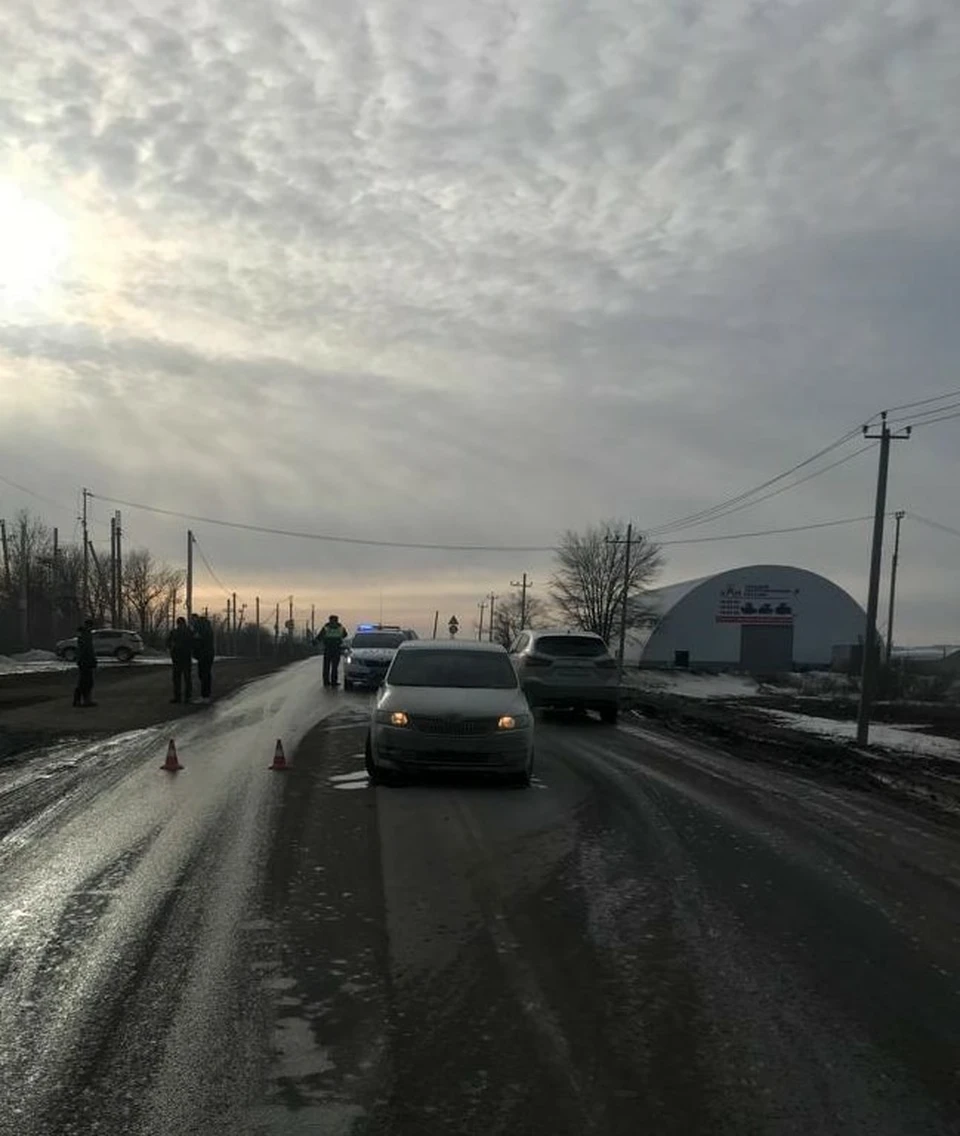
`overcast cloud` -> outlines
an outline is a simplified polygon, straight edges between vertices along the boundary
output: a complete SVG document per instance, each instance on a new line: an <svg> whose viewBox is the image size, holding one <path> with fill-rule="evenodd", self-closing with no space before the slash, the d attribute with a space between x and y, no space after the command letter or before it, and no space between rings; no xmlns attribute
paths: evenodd
<svg viewBox="0 0 960 1136"><path fill-rule="evenodd" d="M960 9L954 0L262 0L69 4L64 0L5 0L0 64L0 473L63 505L62 511L0 485L0 516L27 504L71 531L78 490L254 524L419 542L549 545L560 531L617 515L651 527L722 500L800 460L884 407L958 388L960 265ZM201 545L225 585L271 601L294 590L301 612L313 602L361 617L385 590L387 614L428 625L434 608L468 610L486 589L501 592L526 568L542 585L551 565L547 555L390 552L250 536L197 523ZM869 525L670 548L664 582L750 562L792 562L826 573L864 599ZM906 522L900 630L912 642L960 640L960 605L952 569L960 541ZM874 453L768 502L677 538L813 523L872 511ZM890 502L959 528L960 419L930 427L894 449ZM184 524L126 509L129 536L172 560L182 556ZM98 540L111 506L95 502Z"/></svg>

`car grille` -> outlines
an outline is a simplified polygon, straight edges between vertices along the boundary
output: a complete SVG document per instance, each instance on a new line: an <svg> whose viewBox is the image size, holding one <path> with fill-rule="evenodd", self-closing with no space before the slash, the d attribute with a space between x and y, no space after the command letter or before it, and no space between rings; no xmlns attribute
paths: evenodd
<svg viewBox="0 0 960 1136"><path fill-rule="evenodd" d="M454 737L477 737L496 733L498 720L494 718L457 718L449 716L418 716L410 717L410 723L413 728L427 734Z"/></svg>

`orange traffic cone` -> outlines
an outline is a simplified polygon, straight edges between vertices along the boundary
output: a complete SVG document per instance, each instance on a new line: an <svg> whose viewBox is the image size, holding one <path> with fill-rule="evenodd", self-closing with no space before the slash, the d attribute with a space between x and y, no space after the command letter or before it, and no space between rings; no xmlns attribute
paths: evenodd
<svg viewBox="0 0 960 1136"><path fill-rule="evenodd" d="M288 768L283 749L282 742L279 738L276 743L274 758L273 763L269 768L276 771L284 771Z"/></svg>
<svg viewBox="0 0 960 1136"><path fill-rule="evenodd" d="M169 742L165 764L160 767L163 771L175 772L184 768L179 761L176 748L175 741L171 738Z"/></svg>

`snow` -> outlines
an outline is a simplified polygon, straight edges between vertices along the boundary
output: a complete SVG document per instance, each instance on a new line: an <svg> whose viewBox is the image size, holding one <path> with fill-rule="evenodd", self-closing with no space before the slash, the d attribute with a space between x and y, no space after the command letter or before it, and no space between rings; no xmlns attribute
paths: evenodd
<svg viewBox="0 0 960 1136"><path fill-rule="evenodd" d="M729 674L701 674L683 671L662 672L658 671L642 671L626 675L629 685L654 693L676 695L694 699L731 698L746 698L758 696L759 690L756 681L746 676Z"/></svg>
<svg viewBox="0 0 960 1136"><path fill-rule="evenodd" d="M39 649L32 649L25 652L17 654L11 657L14 662L21 663L35 663L58 662L56 654L51 651Z"/></svg>
<svg viewBox="0 0 960 1136"><path fill-rule="evenodd" d="M914 756L952 759L960 761L960 742L949 738L912 732L925 728L919 725L900 725L896 727L882 724L872 724L870 731L870 742L872 746ZM852 742L856 737L856 722L837 720L784 711L765 709L763 713L785 726L821 736Z"/></svg>

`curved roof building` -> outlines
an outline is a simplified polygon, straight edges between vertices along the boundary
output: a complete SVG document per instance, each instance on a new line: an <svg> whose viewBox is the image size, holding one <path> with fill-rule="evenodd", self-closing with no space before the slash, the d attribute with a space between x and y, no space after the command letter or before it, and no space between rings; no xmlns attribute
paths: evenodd
<svg viewBox="0 0 960 1136"><path fill-rule="evenodd" d="M653 610L653 626L640 652L640 666L673 665L774 673L800 667L830 667L836 648L848 649L862 641L866 624L865 610L844 590L825 577L805 569L781 565L749 565L651 591L646 597Z"/></svg>

